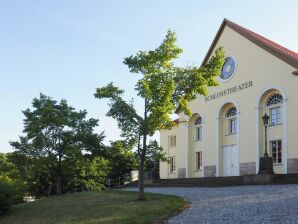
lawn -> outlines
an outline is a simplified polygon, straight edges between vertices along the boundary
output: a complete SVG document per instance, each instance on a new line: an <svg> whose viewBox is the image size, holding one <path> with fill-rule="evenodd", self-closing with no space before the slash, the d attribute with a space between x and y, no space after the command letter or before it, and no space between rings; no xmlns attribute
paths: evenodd
<svg viewBox="0 0 298 224"><path fill-rule="evenodd" d="M147 201L137 201L137 192L127 192L115 190L107 190L100 192L90 192L76 193L65 195L46 198L34 202L19 204L14 206L4 215L0 217L0 223L3 224L39 224L48 223L63 224L108 223L119 223L123 224L127 223L131 224L136 223L158 223L170 216L182 210L188 204L184 200L178 197L174 196L155 194L146 194Z"/></svg>

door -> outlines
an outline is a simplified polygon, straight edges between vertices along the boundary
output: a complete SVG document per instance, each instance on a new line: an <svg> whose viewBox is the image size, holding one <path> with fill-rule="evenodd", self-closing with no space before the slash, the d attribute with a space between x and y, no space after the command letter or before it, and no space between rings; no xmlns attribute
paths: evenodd
<svg viewBox="0 0 298 224"><path fill-rule="evenodd" d="M234 145L230 146L224 146L223 149L223 176L238 176L239 174L239 151L237 145Z"/></svg>

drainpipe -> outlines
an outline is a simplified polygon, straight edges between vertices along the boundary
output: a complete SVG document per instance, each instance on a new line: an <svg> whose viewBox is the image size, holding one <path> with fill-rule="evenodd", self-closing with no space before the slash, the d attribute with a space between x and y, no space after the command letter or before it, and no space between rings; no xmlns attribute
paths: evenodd
<svg viewBox="0 0 298 224"><path fill-rule="evenodd" d="M186 151L186 156L185 160L186 168L186 176L184 177L188 178L189 177L188 172L189 169L187 168L189 168L188 165L189 167L188 160L189 151L188 146L189 146L188 141L189 143L188 134L188 130L189 132L188 128L188 124L186 122L185 127L186 131L185 132L185 139L186 143L185 141Z"/></svg>

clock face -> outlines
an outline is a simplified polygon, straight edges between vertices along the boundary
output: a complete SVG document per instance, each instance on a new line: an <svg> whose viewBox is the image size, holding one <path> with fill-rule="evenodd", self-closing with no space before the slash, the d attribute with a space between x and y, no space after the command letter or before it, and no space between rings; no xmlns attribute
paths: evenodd
<svg viewBox="0 0 298 224"><path fill-rule="evenodd" d="M224 80L230 78L233 74L235 70L235 60L231 57L227 57L225 60L224 64L221 70L221 73L220 78Z"/></svg>

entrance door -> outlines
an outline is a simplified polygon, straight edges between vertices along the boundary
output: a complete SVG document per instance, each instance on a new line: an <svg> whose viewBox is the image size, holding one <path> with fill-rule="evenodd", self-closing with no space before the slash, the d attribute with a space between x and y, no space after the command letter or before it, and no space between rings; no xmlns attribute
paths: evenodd
<svg viewBox="0 0 298 224"><path fill-rule="evenodd" d="M232 145L234 146L224 146L223 149L223 176L238 176L239 174L239 151L237 145Z"/></svg>

